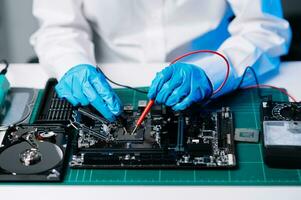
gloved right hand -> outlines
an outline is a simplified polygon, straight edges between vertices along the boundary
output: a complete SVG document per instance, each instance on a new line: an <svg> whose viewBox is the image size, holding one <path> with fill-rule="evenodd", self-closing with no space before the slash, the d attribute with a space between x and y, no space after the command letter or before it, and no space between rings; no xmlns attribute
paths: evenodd
<svg viewBox="0 0 301 200"><path fill-rule="evenodd" d="M60 98L64 98L68 100L73 106L79 105L85 106L90 104L97 110L107 119L111 122L115 120L117 115L121 114L121 102L119 98L116 94L112 89L106 80L103 74L97 70L94 66L86 64L82 64L74 67L69 70L61 79L55 88L57 93Z"/></svg>
<svg viewBox="0 0 301 200"><path fill-rule="evenodd" d="M204 70L196 65L185 63L178 62L167 67L157 74L152 83L149 89L148 96L149 99L153 99L158 104L164 104L168 106L172 107L173 110L178 111L183 110L190 106L193 103L201 101L206 98L211 96L213 88L211 83Z"/></svg>

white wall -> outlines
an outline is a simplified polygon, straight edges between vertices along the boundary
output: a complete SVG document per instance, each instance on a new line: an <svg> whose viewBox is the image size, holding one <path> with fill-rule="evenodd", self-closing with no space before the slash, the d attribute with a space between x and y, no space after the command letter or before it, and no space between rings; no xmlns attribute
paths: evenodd
<svg viewBox="0 0 301 200"><path fill-rule="evenodd" d="M36 30L38 26L36 21L32 15L32 0L0 0L0 59L5 58L11 62L26 62L31 57L35 55L34 51L29 43L29 38L32 33Z"/></svg>

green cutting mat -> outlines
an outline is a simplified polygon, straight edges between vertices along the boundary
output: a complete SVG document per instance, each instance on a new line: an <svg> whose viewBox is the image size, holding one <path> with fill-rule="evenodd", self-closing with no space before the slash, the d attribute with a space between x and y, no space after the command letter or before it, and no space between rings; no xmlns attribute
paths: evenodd
<svg viewBox="0 0 301 200"><path fill-rule="evenodd" d="M238 158L238 168L229 170L178 170L113 170L69 169L65 178L65 181L60 184L73 185L161 185L301 185L301 170L273 169L269 168L263 163L262 150L262 144L238 143L236 147ZM259 110L260 100L257 95L257 91L253 89L240 92L234 95L229 95L220 100L219 104L230 106L235 115L235 128L248 128L261 129L260 116ZM146 99L145 95L125 89L116 89L116 91L121 98L124 104L129 103L137 105L138 99ZM271 89L261 89L264 95L272 94L274 100L287 101L287 97L276 91Z"/></svg>

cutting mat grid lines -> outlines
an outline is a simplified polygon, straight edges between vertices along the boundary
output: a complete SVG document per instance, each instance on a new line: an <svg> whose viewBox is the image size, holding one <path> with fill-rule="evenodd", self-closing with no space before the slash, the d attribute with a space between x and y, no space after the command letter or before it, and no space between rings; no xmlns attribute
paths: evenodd
<svg viewBox="0 0 301 200"><path fill-rule="evenodd" d="M273 169L268 167L263 163L262 150L262 144L242 143L237 143L236 147L238 160L238 165L237 169L225 170L220 169L198 170L140 170L90 169L68 169L63 183L33 183L31 184L60 185L259 185L263 186L268 185L301 185L301 170L291 169ZM229 106L234 113L234 123L236 128L252 128L261 130L260 113L259 107L261 102L256 89L242 91L222 97L221 99L211 103L212 108L224 106ZM127 89L115 89L122 101L124 105L131 104L136 107L139 100L147 100L146 95ZM263 96L273 96L273 100L284 101L288 100L286 96L280 92L272 89L261 89ZM31 123L34 119L37 111L36 107L31 117ZM25 183L4 183L7 184L21 185ZM40 100L43 92L40 90L39 98ZM146 91L148 88L140 88Z"/></svg>
<svg viewBox="0 0 301 200"><path fill-rule="evenodd" d="M263 163L262 150L262 144L239 143L236 145L238 157L238 168L231 170L167 170L119 170L87 169L69 169L65 178L65 182L60 184L75 185L164 185L301 185L301 171L292 169L273 169L269 168ZM212 103L213 106L229 105L234 112L235 122L235 127L240 128L250 128L261 129L259 105L261 101L255 88L223 97L221 100ZM146 95L142 94L126 89L116 89L117 94L119 95L124 105L129 104L137 105L138 100L147 100ZM272 95L274 100L287 101L287 97L277 91L270 89L261 89L263 95L267 96Z"/></svg>
<svg viewBox="0 0 301 200"><path fill-rule="evenodd" d="M269 168L263 163L262 150L262 144L241 143L237 143L236 147L238 159L238 165L237 169L226 169L178 170L135 170L129 169L125 170L119 169L68 169L63 183L36 183L39 185L43 184L60 185L263 185L301 185L301 171L294 169L275 169ZM251 89L242 91L225 96L218 100L211 103L211 107L229 106L234 113L234 124L236 128L252 128L261 130L260 113L259 107L261 102L256 89ZM138 100L147 100L147 95L126 89L115 89L118 95L121 99L124 105L130 104L137 108ZM286 96L280 92L272 89L261 89L263 96L273 96L273 100L286 101L288 100ZM36 108L31 117L31 122L34 120L36 113ZM41 90L38 98L41 99L43 91ZM148 88L140 88L146 91ZM22 183L10 183L13 184L24 184Z"/></svg>

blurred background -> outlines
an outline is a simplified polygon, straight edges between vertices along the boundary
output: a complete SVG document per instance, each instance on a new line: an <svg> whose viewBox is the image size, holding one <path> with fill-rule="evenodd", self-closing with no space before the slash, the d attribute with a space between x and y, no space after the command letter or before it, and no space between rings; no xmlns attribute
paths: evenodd
<svg viewBox="0 0 301 200"><path fill-rule="evenodd" d="M32 4L32 0L1 0L0 3L0 58L4 58L11 62L15 63L34 62L35 54L29 42L29 38L32 33L38 28L38 25L31 13ZM290 22L293 32L293 38L289 54L281 59L286 60L301 60L301 4L300 0L282 0L285 18Z"/></svg>

